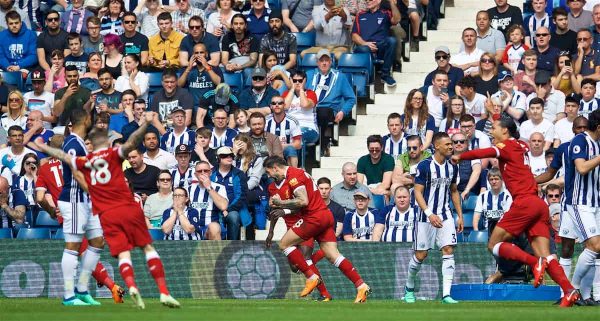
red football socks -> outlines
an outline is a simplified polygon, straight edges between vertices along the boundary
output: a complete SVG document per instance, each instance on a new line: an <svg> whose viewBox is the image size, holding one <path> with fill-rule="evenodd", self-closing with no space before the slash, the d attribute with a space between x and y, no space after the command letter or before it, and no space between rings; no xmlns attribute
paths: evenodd
<svg viewBox="0 0 600 321"><path fill-rule="evenodd" d="M110 290L112 289L115 283L114 282L107 272L104 266L99 262L98 262L95 269L92 273L92 276L96 279L99 284L101 284Z"/></svg>
<svg viewBox="0 0 600 321"><path fill-rule="evenodd" d="M550 260L548 260L548 266L546 270L552 279L560 286L564 293L568 293L574 288L566 276L563 269L557 261L553 258Z"/></svg>
<svg viewBox="0 0 600 321"><path fill-rule="evenodd" d="M159 257L154 257L156 258L151 258L147 260L147 264L150 272L156 283L161 294L169 295L169 292L166 283L164 268L162 262Z"/></svg>
<svg viewBox="0 0 600 321"><path fill-rule="evenodd" d="M127 287L128 288L135 287L137 288L134 277L134 270L133 268L130 260L124 260L119 262L119 267L120 273Z"/></svg>
<svg viewBox="0 0 600 321"><path fill-rule="evenodd" d="M529 254L521 249L517 246L511 243L502 242L499 247L498 252L499 256L506 259L518 261L526 264L533 268L538 261L536 257Z"/></svg>
<svg viewBox="0 0 600 321"><path fill-rule="evenodd" d="M357 288L364 283L364 282L353 265L349 260L342 256L340 256L335 262L335 266L337 266L349 280L353 282L353 283Z"/></svg>
<svg viewBox="0 0 600 321"><path fill-rule="evenodd" d="M314 263L313 261L313 264L309 267L313 270L314 274L318 275L321 280L321 281L317 287L318 291L319 291L321 296L324 297L331 298L331 294L328 291L326 287L323 279L321 276L320 272Z"/></svg>
<svg viewBox="0 0 600 321"><path fill-rule="evenodd" d="M313 253L311 259L314 265L315 264L316 264L325 257L325 253L320 249Z"/></svg>
<svg viewBox="0 0 600 321"><path fill-rule="evenodd" d="M293 247L286 248L283 252L286 256L288 260L291 264L295 266L308 278L312 277L315 274L311 268L307 264L304 257L301 252L295 246L291 246Z"/></svg>

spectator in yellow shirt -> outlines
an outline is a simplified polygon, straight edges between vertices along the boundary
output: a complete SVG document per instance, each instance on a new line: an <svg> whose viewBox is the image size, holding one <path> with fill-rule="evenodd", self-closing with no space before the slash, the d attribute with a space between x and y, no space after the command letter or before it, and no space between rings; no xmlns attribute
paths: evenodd
<svg viewBox="0 0 600 321"><path fill-rule="evenodd" d="M149 39L149 66L159 69L172 68L179 68L179 47L184 36L173 29L172 17L169 13L165 12L159 14L157 19L160 32Z"/></svg>

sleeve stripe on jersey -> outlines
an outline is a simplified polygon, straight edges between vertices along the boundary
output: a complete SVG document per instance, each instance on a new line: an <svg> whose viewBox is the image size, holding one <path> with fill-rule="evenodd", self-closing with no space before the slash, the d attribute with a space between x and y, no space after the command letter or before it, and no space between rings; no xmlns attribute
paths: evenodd
<svg viewBox="0 0 600 321"><path fill-rule="evenodd" d="M500 156L500 152L498 148L496 146L492 146L492 147L496 152L496 157L499 157Z"/></svg>

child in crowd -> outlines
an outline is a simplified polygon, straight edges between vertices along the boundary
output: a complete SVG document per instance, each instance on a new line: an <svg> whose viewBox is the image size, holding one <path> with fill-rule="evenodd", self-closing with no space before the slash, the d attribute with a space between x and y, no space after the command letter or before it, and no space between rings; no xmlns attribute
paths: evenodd
<svg viewBox="0 0 600 321"><path fill-rule="evenodd" d="M502 59L503 66L510 71L514 75L516 74L524 52L530 48L524 44L524 34L525 32L522 26L518 25L512 25L508 30L509 38L509 42L504 51Z"/></svg>

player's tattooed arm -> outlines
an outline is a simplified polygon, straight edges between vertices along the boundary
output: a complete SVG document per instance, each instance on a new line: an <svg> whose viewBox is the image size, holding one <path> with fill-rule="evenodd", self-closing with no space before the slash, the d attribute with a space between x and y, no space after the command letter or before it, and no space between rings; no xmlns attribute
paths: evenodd
<svg viewBox="0 0 600 321"><path fill-rule="evenodd" d="M51 147L46 144L37 144L34 140L34 144L37 146L38 150L50 156L58 159L70 165L72 164L73 157L69 154L60 149Z"/></svg>
<svg viewBox="0 0 600 321"><path fill-rule="evenodd" d="M133 132L125 143L121 147L121 156L124 158L140 144L146 132L148 124L151 123L154 116L154 112L145 112L144 115L143 120L138 129Z"/></svg>
<svg viewBox="0 0 600 321"><path fill-rule="evenodd" d="M299 211L303 208L307 206L309 202L308 195L305 187L301 186L294 190L294 198L287 200L282 200L278 197L272 197L272 202L276 207L284 209L288 209L294 213Z"/></svg>

